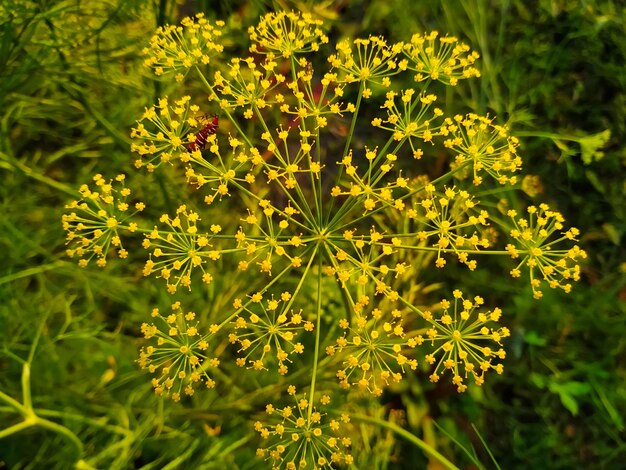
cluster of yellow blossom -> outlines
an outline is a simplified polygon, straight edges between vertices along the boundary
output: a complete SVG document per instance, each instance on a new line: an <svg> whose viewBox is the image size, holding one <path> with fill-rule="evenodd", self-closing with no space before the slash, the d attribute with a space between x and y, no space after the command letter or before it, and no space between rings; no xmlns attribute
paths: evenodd
<svg viewBox="0 0 626 470"><path fill-rule="evenodd" d="M355 385L370 392L375 396L380 396L385 386L392 382L399 383L407 369L416 370L418 361L407 356L413 353L407 342L407 332L402 324L402 311L395 309L389 311L376 307L372 307L370 297L362 296L354 306L355 314L351 321L345 318L339 320L339 327L345 332L337 339L335 344L326 347L326 353L331 356L338 354L343 358L342 367L336 374L341 386L345 388Z"/></svg>
<svg viewBox="0 0 626 470"><path fill-rule="evenodd" d="M427 34L414 34L409 42L404 47L404 52L410 61L408 69L415 72L414 79L417 83L428 79L440 81L453 86L457 85L459 80L475 77L480 77L480 72L474 65L479 56L478 52L470 51L469 46L459 42L457 38L448 36L441 37L436 30Z"/></svg>
<svg viewBox="0 0 626 470"><path fill-rule="evenodd" d="M213 388L216 382L208 375L207 368L217 368L220 362L218 358L208 358L208 352L211 338L219 329L217 325L212 325L207 333L202 332L194 312L184 312L181 307L180 302L175 302L171 307L171 313L164 315L160 313L158 308L153 309L151 316L156 323L142 323L141 330L144 338L152 343L140 350L139 364L142 369L146 369L153 375L152 384L155 391L158 395L169 396L175 401L179 401L182 394L189 396L193 395L197 386L202 383L208 388Z"/></svg>
<svg viewBox="0 0 626 470"><path fill-rule="evenodd" d="M433 346L433 350L425 356L426 362L434 367L429 377L432 382L438 382L441 376L449 371L452 375L452 381L460 393L466 391L467 387L463 380L471 377L476 385L483 385L485 373L493 368L500 375L503 371L503 364L494 364L494 360L505 358L506 353L502 347L501 340L511 335L507 327L496 328L488 326L499 321L502 311L498 308L485 312L476 311L485 301L479 296L466 300L460 290L454 290L453 295L453 304L448 300L442 300L439 305L440 313L435 315L429 311L419 313L430 325L424 334L411 338L410 343L420 345L426 341Z"/></svg>
<svg viewBox="0 0 626 470"><path fill-rule="evenodd" d="M333 67L343 72L340 82L347 83L359 82L363 84L364 98L369 98L372 94L372 90L366 86L369 84L379 84L387 88L392 84L389 77L407 69L407 60L399 62L395 58L402 50L402 43L389 46L384 38L377 36L371 36L365 39L344 40L337 44L337 53L329 56L328 61Z"/></svg>
<svg viewBox="0 0 626 470"><path fill-rule="evenodd" d="M251 26L248 31L252 44L249 52L269 54L278 54L284 58L289 58L295 55L310 52L317 52L321 44L328 43L328 37L322 32L323 21L313 18L310 13L288 12L283 11L264 15L260 20L256 27Z"/></svg>
<svg viewBox="0 0 626 470"><path fill-rule="evenodd" d="M153 171L162 163L171 163L197 193L201 202L183 201L174 214L163 214L158 225L123 227L142 233L149 255L143 274L164 278L169 293L210 283L230 269L251 282L246 292L233 293L204 335L193 312L184 313L176 303L170 316L154 311L155 323L141 327L146 338L158 342L141 350L140 365L155 374L154 391L178 400L200 383L215 385L206 370L220 363L210 357L212 342L231 349L234 365L253 371L272 370L291 377L296 366L312 363L309 392L314 397L318 378L335 374L342 388L362 390L379 397L387 386L418 370L417 355L433 383L449 373L459 393L467 390L469 381L480 387L489 369L501 374L507 328L496 326L503 312L498 308L487 310L481 297L466 298L460 290L430 310L416 297L413 287L421 281L420 270L431 258L439 269L452 259L474 271L478 255L509 255L520 262L510 273L517 278L527 268L536 298L541 281L568 291L581 274L577 261L586 255L578 246L563 248L578 237L577 229L563 230L563 217L544 205L529 208L526 220L510 210L512 228L486 209L496 204L488 198L517 184L521 163L518 140L490 117L473 114L448 116L443 102L427 88L432 81L455 86L460 80L481 76L475 65L478 55L455 38L431 33L413 36L409 42L390 44L379 36L343 40L328 54L321 22L307 13L283 12L266 14L250 32L250 55L217 62L223 23L210 23L200 16L185 20L180 27L162 27L153 40L146 63L157 75L173 71L181 78L193 67L206 91L203 105L193 104L189 95L174 101L164 98L147 110L130 134L137 167ZM340 420L326 420L303 395L294 406L266 409L274 424L255 423L256 431L270 443L257 452L276 468L331 468L340 463L351 464L350 441L338 436ZM84 265L94 253L103 262L109 245L122 248L116 230L125 222L127 189L117 192L99 176L97 193L81 187L82 201L74 203L63 220L72 249ZM345 302L343 311L323 307L327 290ZM380 111L375 116L361 112L365 101ZM509 245L500 247L501 231L512 240ZM331 399L323 394L319 401L326 406ZM316 296L316 310L306 306ZM413 263L419 255L425 263Z"/></svg>
<svg viewBox="0 0 626 470"><path fill-rule="evenodd" d="M254 427L264 441L262 446L257 449L257 456L271 460L274 469L294 470L306 468L331 469L340 464L350 465L354 461L349 449L352 443L350 438L340 436L342 425L349 422L349 417L343 414L340 419L328 419L327 415L317 410L312 400L303 395L298 399L295 386L289 385L288 394L292 396L295 402L295 406L285 406L281 409L269 403L265 408L266 414L277 424L265 424L261 421L255 422ZM325 406L330 405L331 399L329 395L322 395L318 400L320 405Z"/></svg>
<svg viewBox="0 0 626 470"><path fill-rule="evenodd" d="M154 70L155 75L159 76L169 72L176 73L176 81L182 81L186 72L193 66L198 64L209 65L212 59L223 51L223 46L220 41L225 23L219 20L213 24L206 19L203 14L199 13L194 18L190 17L183 19L180 26L170 25L159 27L150 42L150 46L143 49L143 54L149 57L144 60L144 65Z"/></svg>
<svg viewBox="0 0 626 470"><path fill-rule="evenodd" d="M476 260L468 258L471 253L478 253L480 249L488 248L490 244L488 239L475 231L487 226L489 217L487 211L478 209L478 204L466 190L460 190L455 187L445 187L442 194L437 193L433 184L426 184L425 189L427 196L406 211L406 217L414 222L415 230L412 234L418 243L425 242L432 238L436 238L432 246L437 249L436 266L440 268L445 267L446 261L442 256L442 252L452 252L456 254L459 262L466 265L470 270L474 270L477 264Z"/></svg>
<svg viewBox="0 0 626 470"><path fill-rule="evenodd" d="M333 237L328 240L327 250L331 257L331 265L326 266L325 273L330 276L334 276L345 290L350 284L360 287L374 285L376 294L382 294L397 301L398 293L390 289L387 283L393 279L406 274L409 269L405 263L388 264L391 260L390 256L394 253L394 245L399 244L399 239L393 238L391 245L383 243L384 235L373 228L368 235L358 235L355 230L346 230L340 238Z"/></svg>
<svg viewBox="0 0 626 470"><path fill-rule="evenodd" d="M187 209L187 205L182 205L177 209L175 218L171 218L166 214L162 215L160 222L166 225L168 229L160 230L155 227L151 232L145 234L143 245L145 249L151 250L150 258L146 261L143 272L145 276L155 273L166 281L169 293L175 293L179 284L190 289L193 270L200 270L202 274L202 281L209 285L213 280L213 276L210 271L206 269L207 261L215 262L221 258L222 251L211 243L223 229L219 224L211 224L210 233L198 233L197 223L200 219L198 213Z"/></svg>
<svg viewBox="0 0 626 470"><path fill-rule="evenodd" d="M148 108L144 113L136 128L132 128L130 136L132 140L130 151L139 154L134 164L138 168L145 166L150 173L162 163L166 163L178 159L188 158L188 144L195 140L195 134L191 131L200 125L199 106L190 104L191 96L186 96L176 101L171 105L167 97L159 99L159 103Z"/></svg>
<svg viewBox="0 0 626 470"><path fill-rule="evenodd" d="M456 155L455 166L471 165L473 172L473 184L480 185L483 181L482 177L478 174L483 171L490 175L501 184L515 184L517 180L516 176L507 176L520 170L522 161L517 154L518 139L509 135L505 127L492 124L492 119L471 113L466 116L456 115L453 119L445 118L444 123L440 128L439 134L448 138L444 142L445 147L454 151Z"/></svg>
<svg viewBox="0 0 626 470"><path fill-rule="evenodd" d="M512 277L521 277L521 267L527 268L534 297L541 298L542 293L539 288L544 281L551 288L560 288L569 293L572 287L571 282L580 280L580 266L577 261L587 258L586 252L576 245L568 249L559 249L555 247L561 242L567 240L575 242L580 231L574 227L564 231L564 217L558 212L552 211L547 204L540 204L539 207L531 206L527 208L528 218L519 218L516 210L509 210L507 214L511 219L513 226L509 233L514 243L507 244L506 249L513 259L520 259L519 263L510 273Z"/></svg>
<svg viewBox="0 0 626 470"><path fill-rule="evenodd" d="M245 149L240 140L232 137L228 139L228 151L220 148L216 135L207 135L206 145L209 158L205 158L200 149L196 148L190 152L181 156L181 162L188 164L185 172L188 182L198 189L203 188L210 193L204 197L204 202L210 206L216 198L220 201L223 197L230 196L229 187L233 184L244 185L248 187L256 182L256 172L255 167L259 168L262 162L262 158L257 148Z"/></svg>
<svg viewBox="0 0 626 470"><path fill-rule="evenodd" d="M243 113L246 119L251 119L254 115L254 110L262 110L273 105L284 101L282 94L278 93L272 97L272 91L280 86L285 80L284 75L275 72L277 62L268 58L259 67L251 56L245 59L234 58L231 62L228 71L225 76L218 70L214 75L214 85L220 97L220 108L225 109L247 106L247 110Z"/></svg>
<svg viewBox="0 0 626 470"><path fill-rule="evenodd" d="M121 174L113 180L106 181L102 175L98 174L93 177L95 188L91 188L84 183L79 190L81 199L72 202L64 207L70 212L62 215L62 225L67 234L66 238L67 244L73 246L65 251L70 258L78 257L78 264L82 267L86 267L92 258L97 257L96 264L100 267L104 267L107 262L107 256L109 252L115 250L120 258L126 258L128 254L127 250L123 247L120 231L136 232L137 228L136 222L127 222L138 212L143 211L145 204L137 201L132 207L129 201L131 190L124 185L125 175Z"/></svg>
<svg viewBox="0 0 626 470"><path fill-rule="evenodd" d="M243 355L236 359L236 364L242 367L247 366L257 370L266 370L267 357L273 352L277 365L279 375L286 375L288 371L288 363L292 362L289 356L295 354L303 354L305 345L295 340L303 330L309 332L314 331L314 324L303 316L302 310L296 311L290 309L295 299L291 293L285 291L277 298L272 297L263 302L263 295L257 292L250 297L251 303L244 305L241 299L236 299L232 305L239 312L232 323L234 331L228 335L230 343L239 345L239 353Z"/></svg>
<svg viewBox="0 0 626 470"><path fill-rule="evenodd" d="M431 105L438 99L436 95L423 93L417 96L414 89L405 89L399 94L393 91L386 92L386 100L383 106L387 113L387 119L375 118L370 123L375 127L393 132L393 139L401 145L407 140L411 148L411 154L416 159L421 159L423 152L420 146L424 143L433 143L433 138L438 134L438 126L434 126L431 121L442 116L444 112L439 108L435 108L430 112ZM400 97L401 105L397 102L396 97Z"/></svg>

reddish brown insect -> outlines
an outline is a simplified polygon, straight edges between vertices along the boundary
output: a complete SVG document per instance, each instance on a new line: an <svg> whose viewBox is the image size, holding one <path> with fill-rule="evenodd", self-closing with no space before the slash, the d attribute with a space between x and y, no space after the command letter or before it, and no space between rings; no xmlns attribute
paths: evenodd
<svg viewBox="0 0 626 470"><path fill-rule="evenodd" d="M208 136L215 134L218 128L219 124L219 120L218 116L211 116L206 122L202 128L195 135L195 140L187 145L187 148L190 152L199 149L201 150L205 148Z"/></svg>

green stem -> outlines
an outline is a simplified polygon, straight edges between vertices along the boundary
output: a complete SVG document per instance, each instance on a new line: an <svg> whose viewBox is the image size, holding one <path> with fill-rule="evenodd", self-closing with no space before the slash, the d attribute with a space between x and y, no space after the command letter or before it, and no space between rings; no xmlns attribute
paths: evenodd
<svg viewBox="0 0 626 470"><path fill-rule="evenodd" d="M332 217L327 219L327 227L329 231L333 231L335 225L345 218L345 215L349 213L363 201L357 198L351 200L349 197L339 208ZM380 159L386 154L388 149L394 141L393 133L378 153L374 161L380 163ZM452 175L456 171L460 171L462 165L454 170L441 176L432 182L434 184L441 179ZM418 96L424 94L432 80L429 79L423 84ZM409 115L411 115L420 100L414 100L409 110ZM398 144L392 153L397 153L407 140L405 139ZM336 181L340 182L344 166L340 165ZM371 213L367 213L365 217L368 217L381 210L380 208ZM414 192L410 192L399 199L403 199L411 196ZM336 198L332 198L331 203L331 213L332 211ZM357 223L360 219L350 221L350 224ZM370 166L366 175L370 175L372 167ZM350 143L352 136L350 133L349 139L346 145ZM358 107L355 113L355 117L358 112ZM380 174L378 180L384 175ZM360 99L356 102L360 104ZM344 155L347 153L344 150ZM423 187L418 190L423 190Z"/></svg>
<svg viewBox="0 0 626 470"><path fill-rule="evenodd" d="M26 176L51 187L57 190L73 197L76 195L76 191L71 187L37 172L37 171L26 165L17 159L10 156L4 153L0 153L0 160L6 161L9 166L19 170Z"/></svg>
<svg viewBox="0 0 626 470"><path fill-rule="evenodd" d="M28 277L59 268L63 266L68 265L68 263L64 261L57 261L50 263L31 268L25 269L16 273L11 274L0 278L0 285L17 280L23 278Z"/></svg>
<svg viewBox="0 0 626 470"><path fill-rule="evenodd" d="M351 144L358 115L359 109L360 109L360 105L365 87L365 84L362 80L360 83L359 89L352 120L348 135L346 141L346 143L344 147L343 156L346 156Z"/></svg>
<svg viewBox="0 0 626 470"><path fill-rule="evenodd" d="M12 407L16 411L25 417L29 416L32 412L26 408L19 402L8 395L1 391L0 392L0 399Z"/></svg>
<svg viewBox="0 0 626 470"><path fill-rule="evenodd" d="M313 410L314 397L317 375L321 333L321 321L322 311L321 307L322 297L322 257L321 254L318 258L317 289L317 303L316 310L317 314L316 325L316 334L312 376L311 381L309 402L308 415L308 419L310 421Z"/></svg>
<svg viewBox="0 0 626 470"><path fill-rule="evenodd" d="M36 424L36 420L31 419L27 420L24 420L14 425L4 429L0 433L0 439L5 438L13 434L20 432L33 426Z"/></svg>
<svg viewBox="0 0 626 470"><path fill-rule="evenodd" d="M434 458L445 468L451 470L458 470L458 467L448 460L435 449L423 440L397 425L391 422L368 416L359 414L350 414L350 418L358 421L365 422L386 428L392 431L401 437L423 450L428 455Z"/></svg>
<svg viewBox="0 0 626 470"><path fill-rule="evenodd" d="M217 329L219 330L229 323L247 307L252 301L252 299L248 299L248 301L240 308L236 310L229 316L219 324ZM293 268L289 265L269 282L260 292L262 294L266 292L276 283L287 273Z"/></svg>
<svg viewBox="0 0 626 470"><path fill-rule="evenodd" d="M581 138L574 135L558 134L548 132L532 131L516 131L514 135L521 137L530 137L547 138L553 140L562 140L576 142L580 142Z"/></svg>
<svg viewBox="0 0 626 470"><path fill-rule="evenodd" d="M83 445L79 438L72 432L64 426L58 424L36 416L32 409L28 409L0 391L0 398L10 404L20 413L26 418L23 421L0 431L0 439L5 438L11 435L22 431L31 427L39 426L55 432L61 435L71 442L75 448L78 456L82 455L83 449Z"/></svg>
<svg viewBox="0 0 626 470"><path fill-rule="evenodd" d="M71 442L75 448L77 456L80 456L83 452L83 445L79 438L75 434L65 427L56 423L40 418L36 418L36 422L35 424L48 429L57 433L61 435Z"/></svg>
<svg viewBox="0 0 626 470"><path fill-rule="evenodd" d="M296 191L301 201L300 205L288 190L278 181L279 184L284 193L294 205L297 210L302 213L303 217L309 222L310 226L315 226L314 221L315 219L311 211L311 209L306 198L302 192L299 184L296 184ZM271 135L271 133L265 121L261 112L255 104L254 109L256 114L265 132ZM278 150L274 150L273 154L283 166L287 166L288 162L283 159ZM290 156L286 155L287 159Z"/></svg>
<svg viewBox="0 0 626 470"><path fill-rule="evenodd" d="M291 298L285 306L283 310L288 311L295 300L300 291L309 272L313 262L319 250L319 246L316 246L306 267L304 272L301 277L293 293Z"/></svg>
<svg viewBox="0 0 626 470"><path fill-rule="evenodd" d="M23 402L24 408L30 412L32 412L32 400L30 386L30 363L26 362L23 366L22 376L21 383L22 381L22 386Z"/></svg>
<svg viewBox="0 0 626 470"><path fill-rule="evenodd" d="M44 409L38 409L36 413L40 416L58 418L75 421L91 426L105 430L128 437L129 436L133 435L132 431L126 428L120 426L104 423L92 418L70 413Z"/></svg>
<svg viewBox="0 0 626 470"><path fill-rule="evenodd" d="M363 81L361 81L359 87L358 94L350 128L346 141L342 157L346 156L349 150L352 140L357 120L361 102L364 89L365 89L365 85ZM327 226L330 225L329 222L333 216L334 203L336 198L332 198L330 202L330 206L327 214L326 223ZM339 169L339 170L335 180L340 181L343 173L343 164ZM334 216L333 220L337 218Z"/></svg>

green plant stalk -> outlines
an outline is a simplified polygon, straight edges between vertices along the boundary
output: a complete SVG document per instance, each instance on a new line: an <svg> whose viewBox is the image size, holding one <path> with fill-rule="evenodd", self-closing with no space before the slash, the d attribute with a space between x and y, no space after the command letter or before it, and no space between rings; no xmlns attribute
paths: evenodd
<svg viewBox="0 0 626 470"><path fill-rule="evenodd" d="M316 310L317 314L316 325L316 331L315 346L313 362L313 368L311 376L310 397L308 411L308 421L310 421L313 410L314 397L317 375L321 333L321 321L322 311L321 307L322 297L322 257L320 253L318 257L317 290L317 295Z"/></svg>
<svg viewBox="0 0 626 470"><path fill-rule="evenodd" d="M361 200L350 199L342 204L332 218L330 219L331 214L336 198L332 198L331 203L331 209L329 212L327 226L330 230L331 226L333 231L343 229L347 224L339 228L335 228L335 225L344 218L346 214L350 212L354 207L358 206ZM383 156L394 141L393 134L391 134L384 146L378 152L375 161L377 161ZM434 184L440 180L449 176L460 170L466 163L443 175L431 183ZM371 212L364 216L352 221L351 223L357 223L362 219L374 214L385 208L384 206ZM359 89L359 99L357 99L357 107L354 114L354 123L358 114L360 103L360 99L363 87L362 85ZM432 80L428 79L423 85L418 95L423 94ZM409 114L412 113L420 100L414 100L409 110ZM409 197L416 192L424 188L420 188L403 196L400 200ZM343 173L343 166L340 166L337 178L338 181ZM346 144L346 149L351 142L352 134L350 134ZM397 150L405 141L401 141L393 152L394 154ZM346 155L347 150L344 150L344 155ZM371 170L371 166L368 171L368 175Z"/></svg>
<svg viewBox="0 0 626 470"><path fill-rule="evenodd" d="M560 134L548 132L534 131L517 131L514 135L521 137L530 137L547 138L553 140L562 140L574 142L579 143L583 139L579 136L564 134Z"/></svg>
<svg viewBox="0 0 626 470"><path fill-rule="evenodd" d="M5 438L11 435L32 427L39 426L55 432L61 435L71 442L76 450L77 456L81 455L83 451L83 444L77 436L67 428L63 426L45 419L38 417L31 406L30 385L27 381L23 390L24 402L23 405L4 393L0 391L0 399L9 405L25 418L23 421L0 431L0 439ZM22 377L22 383L24 387L25 380L29 380L30 376L29 372L30 368L28 362L24 366Z"/></svg>
<svg viewBox="0 0 626 470"><path fill-rule="evenodd" d="M23 421L0 431L0 439L7 437L13 434L34 426L39 426L55 432L63 436L72 443L76 451L78 458L83 452L83 445L79 438L71 431L67 428L63 426L43 418L37 416L32 406L32 400L30 382L30 366L34 358L34 354L43 330L47 317L46 315L41 321L30 349L28 359L22 366L22 374L21 379L23 404L4 393L0 391L0 399L12 407L13 409L24 417Z"/></svg>
<svg viewBox="0 0 626 470"><path fill-rule="evenodd" d="M51 178L37 172L17 159L10 156L4 153L0 153L0 161L6 161L10 168L18 169L20 171L26 176L51 187L59 191L75 197L76 191L69 186L59 182Z"/></svg>
<svg viewBox="0 0 626 470"><path fill-rule="evenodd" d="M347 155L348 150L352 141L353 136L359 111L365 85L363 81L360 81L359 89L351 124L344 148L342 158ZM333 217L333 212L335 197L331 201L329 209L327 214L326 223L327 226L332 225L331 218L332 216L334 221L338 217L336 216ZM339 169L336 179L339 181L343 173L343 165Z"/></svg>
<svg viewBox="0 0 626 470"><path fill-rule="evenodd" d="M431 446L421 439L397 425L388 421L360 414L350 414L350 418L358 421L370 423L382 427L386 428L392 431L409 442L422 449L425 453L434 458L448 470L458 470L459 468L447 459Z"/></svg>
<svg viewBox="0 0 626 470"><path fill-rule="evenodd" d="M306 219L309 224L314 225L314 217L308 204L306 204L306 198L302 192L300 185L296 185L296 191L298 195L301 199L304 204L301 207L289 192L282 185L279 181L279 183L284 192L293 203L297 209L297 210L301 212ZM262 125L264 130L269 134L271 134L269 129L259 109L255 104L254 108L255 112L259 119ZM274 154L279 161L285 165L287 163L283 161L279 153L277 152Z"/></svg>
<svg viewBox="0 0 626 470"><path fill-rule="evenodd" d="M31 268L25 269L19 272L9 275L0 278L0 285L17 280L23 278L28 277L42 273L47 271L56 269L63 266L67 264L66 262L62 261L55 261L55 262Z"/></svg>
<svg viewBox="0 0 626 470"><path fill-rule="evenodd" d="M248 305L253 301L250 298L242 307L234 312L228 317L218 325L218 330L222 328L229 323ZM288 266L282 271L269 283L266 286L262 291L263 293L267 291L285 275L291 268L291 266ZM315 251L311 258L314 259ZM310 263L307 268L310 267Z"/></svg>

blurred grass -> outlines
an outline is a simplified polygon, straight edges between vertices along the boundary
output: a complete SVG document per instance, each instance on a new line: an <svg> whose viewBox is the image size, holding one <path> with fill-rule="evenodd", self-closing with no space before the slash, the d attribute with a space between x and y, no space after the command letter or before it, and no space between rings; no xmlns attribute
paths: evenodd
<svg viewBox="0 0 626 470"><path fill-rule="evenodd" d="M626 145L626 34L626 10L618 1L470 0L421 2L372 0L366 1L276 3L280 7L309 9L335 23L334 35L386 34L393 40L407 40L413 32L436 29L460 36L482 54L483 79L449 92L460 113L472 109L495 115L523 137L526 172L540 176L542 196L561 209L568 223L580 227L590 259L582 281L569 296L551 292L539 303L506 280L494 280L486 268L471 282L494 288L490 300L506 304L512 332L505 375L464 397L416 380L387 397L389 406L402 406L409 429L431 441L461 465L492 466L489 450L502 468L618 468L626 455L626 360L626 281L623 248ZM58 220L63 206L93 173L132 172L126 135L139 112L168 86L154 84L142 74L139 52L157 25L178 20L175 2L109 0L96 2L11 0L0 5L0 337L0 391L21 403L26 382L37 415L64 427L79 438L84 449L78 468L256 468L245 415L222 409L220 417L202 410L219 408L210 396L193 409L162 405L135 364L138 326L160 294L141 280L141 273L112 262L106 271L81 270L64 257L64 236ZM0 440L0 469L72 468L77 455L66 434L39 426ZM188 15L196 8L245 24L271 5L263 2L189 2L181 9ZM371 436L376 468L406 468L407 462L426 462L418 450L398 442L393 452L383 436ZM167 182L140 177L143 194L168 201ZM0 404L0 431L20 422L19 414L5 403ZM221 436L212 435L211 428L222 425ZM30 379L23 383L23 370L30 370Z"/></svg>

